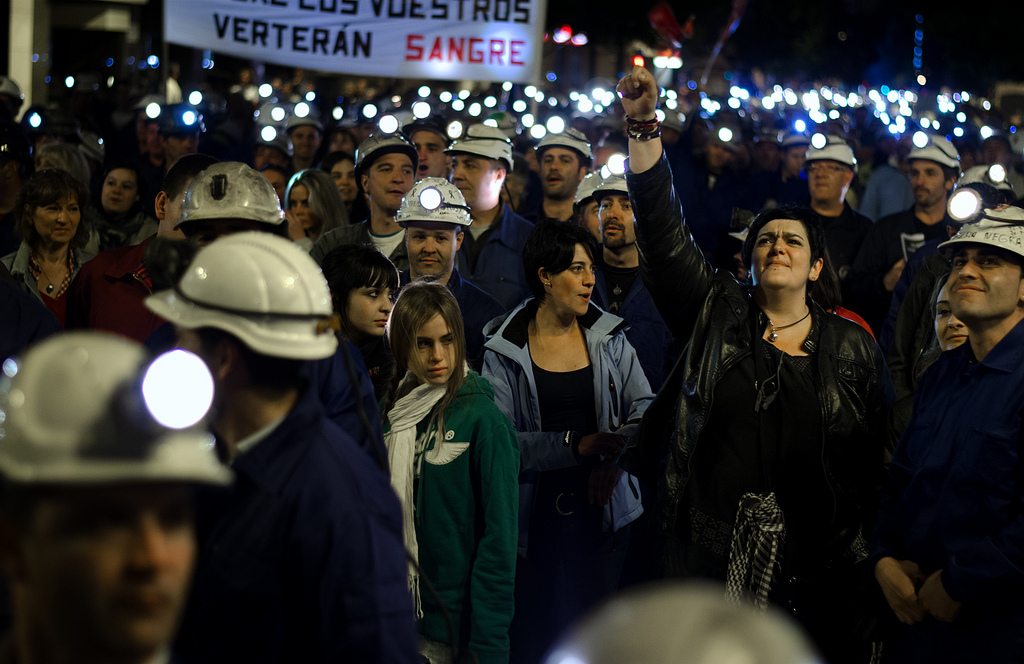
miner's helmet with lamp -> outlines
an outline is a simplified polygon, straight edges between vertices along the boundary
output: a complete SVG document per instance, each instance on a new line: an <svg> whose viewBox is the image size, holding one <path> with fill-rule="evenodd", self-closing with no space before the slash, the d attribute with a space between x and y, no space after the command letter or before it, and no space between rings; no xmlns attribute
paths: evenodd
<svg viewBox="0 0 1024 664"><path fill-rule="evenodd" d="M448 124L443 116L435 113L424 118L415 118L405 123L401 130L402 135L411 143L414 135L421 131L428 131L438 135L447 147L452 140L447 131Z"/></svg>
<svg viewBox="0 0 1024 664"><path fill-rule="evenodd" d="M444 152L449 155L466 154L478 156L489 159L501 161L507 172L511 172L513 165L511 140L498 128L482 124L475 124L468 127L462 137L454 141L450 147Z"/></svg>
<svg viewBox="0 0 1024 664"><path fill-rule="evenodd" d="M385 155L395 153L404 154L410 158L414 171L418 166L418 153L415 147L404 137L399 133L391 133L377 132L366 138L358 147L356 151L354 167L358 179L376 160Z"/></svg>
<svg viewBox="0 0 1024 664"><path fill-rule="evenodd" d="M219 238L199 251L174 288L158 292L146 299L145 304L152 311L175 325L191 329L210 327L226 332L257 354L291 360L313 360L327 358L336 352L338 341L332 330L338 329L338 318L333 309L330 291L319 267L307 252L286 238L259 232L242 232Z"/></svg>
<svg viewBox="0 0 1024 664"><path fill-rule="evenodd" d="M906 158L908 162L912 160L928 160L950 169L955 169L959 175L960 157L956 148L948 139L943 136L929 134L923 131L916 131L912 137L913 149L909 152Z"/></svg>
<svg viewBox="0 0 1024 664"><path fill-rule="evenodd" d="M538 159L543 159L544 152L551 148L556 147L567 149L577 154L580 166L589 166L593 157L591 146L585 135L581 132L573 128L567 128L560 132L548 132L534 148Z"/></svg>
<svg viewBox="0 0 1024 664"><path fill-rule="evenodd" d="M232 219L250 220L269 226L268 230L276 233L285 221L285 216L273 187L265 177L249 166L240 162L222 162L212 165L195 177L186 190L182 206L182 211L174 226L189 235L192 223L207 220Z"/></svg>
<svg viewBox="0 0 1024 664"><path fill-rule="evenodd" d="M848 166L855 174L858 169L857 161L848 143L841 136L816 133L811 137L806 154L804 169L806 170L808 166L816 161L832 161Z"/></svg>
<svg viewBox="0 0 1024 664"><path fill-rule="evenodd" d="M805 133L790 129L785 132L782 136L780 145L783 150L787 150L794 147L802 147L807 148L811 143L811 138Z"/></svg>
<svg viewBox="0 0 1024 664"><path fill-rule="evenodd" d="M204 118L198 109L187 103L174 104L162 106L157 120L159 134L166 136L187 136L205 132Z"/></svg>
<svg viewBox="0 0 1024 664"><path fill-rule="evenodd" d="M1001 205L996 208L985 209L970 221L963 224L955 236L939 245L939 252L947 258L951 258L958 245L966 243L989 246L1003 250L1024 258L1024 209L1009 205Z"/></svg>
<svg viewBox="0 0 1024 664"><path fill-rule="evenodd" d="M4 360L0 380L0 474L10 483L38 485L95 485L117 483L158 482L223 485L231 481L231 473L215 456L212 437L203 426L213 399L213 380L203 360L179 348L152 359L138 343L106 333L91 331L74 331L49 338L31 347L22 357Z"/></svg>
<svg viewBox="0 0 1024 664"><path fill-rule="evenodd" d="M260 127L257 133L258 137L256 143L256 145L265 146L278 151L286 158L291 158L293 151L293 147L288 133L280 131L273 125L267 125Z"/></svg>
<svg viewBox="0 0 1024 664"><path fill-rule="evenodd" d="M395 218L396 223L404 227L411 223L422 222L445 223L455 226L461 233L461 227L467 227L472 224L471 211L464 196L458 188L443 178L428 177L416 183L404 198Z"/></svg>
<svg viewBox="0 0 1024 664"><path fill-rule="evenodd" d="M293 130L299 127L306 126L313 127L319 132L323 133L323 125L315 108L305 101L296 103L287 117L285 132L290 135Z"/></svg>
<svg viewBox="0 0 1024 664"><path fill-rule="evenodd" d="M581 181L574 197L574 205L580 205L593 197L596 189L601 185L603 179L600 171L594 171L586 175Z"/></svg>
<svg viewBox="0 0 1024 664"><path fill-rule="evenodd" d="M628 196L628 191L626 179L624 173L618 172L611 172L596 185L592 194L593 198L599 205L604 197L614 194L619 194L624 196Z"/></svg>
<svg viewBox="0 0 1024 664"><path fill-rule="evenodd" d="M972 166L960 176L952 194L947 202L947 211L951 219L959 223L967 223L980 218L986 209L994 209L1003 204L1013 204L1016 200L1016 195L1007 178L1006 168L999 164Z"/></svg>

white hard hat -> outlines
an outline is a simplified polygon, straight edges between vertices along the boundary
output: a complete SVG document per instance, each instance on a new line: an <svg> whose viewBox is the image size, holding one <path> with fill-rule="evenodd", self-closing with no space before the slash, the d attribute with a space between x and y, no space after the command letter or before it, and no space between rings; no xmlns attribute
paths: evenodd
<svg viewBox="0 0 1024 664"><path fill-rule="evenodd" d="M221 162L212 165L195 177L186 191L180 216L173 227L178 228L183 224L194 221L218 219L246 219L274 226L282 224L285 216L273 187L267 179L253 168L240 162Z"/></svg>
<svg viewBox="0 0 1024 664"><path fill-rule="evenodd" d="M561 132L550 132L544 136L535 148L537 155L541 156L546 149L553 147L559 147L572 150L579 154L581 158L588 163L592 158L592 153L591 146L585 135L576 129L571 128L567 128Z"/></svg>
<svg viewBox="0 0 1024 664"><path fill-rule="evenodd" d="M7 480L20 483L85 484L150 481L225 484L231 480L231 472L218 462L213 450L213 437L199 426L212 403L213 380L203 361L187 351L176 350L149 361L141 345L118 336L92 331L74 331L48 338L31 348L22 359L6 359L0 384L0 471Z"/></svg>
<svg viewBox="0 0 1024 664"><path fill-rule="evenodd" d="M243 232L222 237L200 250L174 289L159 292L146 299L146 307L176 325L188 328L212 327L231 333L257 354L299 360L320 359L331 356L337 348L337 340L331 329L337 324L327 283L316 263L307 252L291 241L269 233Z"/></svg>
<svg viewBox="0 0 1024 664"><path fill-rule="evenodd" d="M450 155L461 153L475 155L497 160L503 160L508 171L512 170L512 144L506 135L497 127L492 127L482 124L475 124L468 127L463 137L455 141L444 153Z"/></svg>
<svg viewBox="0 0 1024 664"><path fill-rule="evenodd" d="M301 126L308 126L313 127L322 133L323 127L316 109L306 102L298 102L292 109L288 115L285 132L289 133L294 129Z"/></svg>
<svg viewBox="0 0 1024 664"><path fill-rule="evenodd" d="M821 664L825 661L816 654L809 640L785 614L773 607L763 612L746 603L732 602L726 599L724 586L703 582L681 582L676 581L649 585L624 591L592 612L560 638L542 661L546 664L621 664L625 662L641 662L645 664L719 664L727 662L750 664Z"/></svg>
<svg viewBox="0 0 1024 664"><path fill-rule="evenodd" d="M368 167L378 159L386 154L395 153L405 154L410 158L414 169L418 166L418 153L415 147L404 137L398 133L386 133L378 132L367 137L357 148L355 157L354 168L361 173L363 169Z"/></svg>
<svg viewBox="0 0 1024 664"><path fill-rule="evenodd" d="M592 197L595 191L602 182L602 178L599 171L595 171L587 174L581 181L574 198L574 204L578 204L587 199Z"/></svg>
<svg viewBox="0 0 1024 664"><path fill-rule="evenodd" d="M999 209L986 209L978 221L964 224L955 236L939 245L939 252L948 258L958 244L968 243L986 245L1002 249L1024 257L1024 210L1014 206L1006 206Z"/></svg>
<svg viewBox="0 0 1024 664"><path fill-rule="evenodd" d="M1004 203L1013 203L1016 199L1012 186L1008 181L1006 170L1001 164L972 166L960 176L947 203L948 214L953 220L963 223L979 217L986 208L995 208Z"/></svg>
<svg viewBox="0 0 1024 664"><path fill-rule="evenodd" d="M925 134L924 132L918 132L913 136L914 148L906 157L908 161L916 159L930 160L943 166L959 169L959 155L957 150L950 141L943 136Z"/></svg>
<svg viewBox="0 0 1024 664"><path fill-rule="evenodd" d="M803 133L792 130L789 130L785 132L781 141L781 148L786 149L793 147L801 146L805 147L810 145L810 137Z"/></svg>
<svg viewBox="0 0 1024 664"><path fill-rule="evenodd" d="M15 81L6 76L0 76L0 95L6 95L18 100L20 105L24 100L24 95L20 88Z"/></svg>
<svg viewBox="0 0 1024 664"><path fill-rule="evenodd" d="M443 178L428 177L416 183L404 198L395 218L396 223L404 227L407 223L421 221L447 223L459 226L470 226L472 222L469 207L464 196L458 188Z"/></svg>
<svg viewBox="0 0 1024 664"><path fill-rule="evenodd" d="M855 173L857 169L857 161L850 146L839 136L833 135L815 134L812 138L806 153L805 165L814 161L822 161L826 160L833 161L849 166Z"/></svg>
<svg viewBox="0 0 1024 664"><path fill-rule="evenodd" d="M616 193L628 196L628 190L625 175L612 173L602 180L595 188L592 195L595 200L599 202L604 196Z"/></svg>
<svg viewBox="0 0 1024 664"><path fill-rule="evenodd" d="M291 157L293 153L293 148L291 140L287 133L278 131L276 127L272 125L264 125L257 133L258 137L257 144L266 146L278 150L287 157Z"/></svg>

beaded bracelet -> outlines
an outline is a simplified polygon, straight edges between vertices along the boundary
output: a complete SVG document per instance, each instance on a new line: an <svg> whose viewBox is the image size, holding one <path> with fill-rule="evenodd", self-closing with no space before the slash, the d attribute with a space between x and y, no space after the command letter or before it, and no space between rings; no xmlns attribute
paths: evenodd
<svg viewBox="0 0 1024 664"><path fill-rule="evenodd" d="M646 120L636 120L626 117L627 127L626 131L628 138L640 142L651 140L661 136L660 130L661 122L656 119Z"/></svg>

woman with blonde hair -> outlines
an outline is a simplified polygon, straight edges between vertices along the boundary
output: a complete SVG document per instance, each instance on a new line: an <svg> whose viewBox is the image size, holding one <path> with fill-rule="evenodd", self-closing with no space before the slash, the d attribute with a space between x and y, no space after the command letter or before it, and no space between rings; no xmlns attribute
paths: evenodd
<svg viewBox="0 0 1024 664"><path fill-rule="evenodd" d="M383 402L384 433L393 486L402 504L405 542L410 555L409 584L417 614L421 653L433 664L453 663L466 650L480 662L507 662L515 580L519 455L515 429L493 402L493 388L486 380L467 368L462 316L456 301L445 285L415 282L403 289L390 316L389 335L397 369ZM421 578L429 579L435 592L427 592Z"/></svg>

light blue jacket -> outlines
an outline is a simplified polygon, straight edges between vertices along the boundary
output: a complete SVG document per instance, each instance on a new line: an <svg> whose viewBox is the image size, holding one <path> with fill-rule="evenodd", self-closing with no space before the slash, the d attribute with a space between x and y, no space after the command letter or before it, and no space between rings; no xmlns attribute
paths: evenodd
<svg viewBox="0 0 1024 664"><path fill-rule="evenodd" d="M509 418L517 430L521 456L518 554L526 556L529 524L538 472L579 465L571 448L564 445L565 432L542 432L540 407L528 344L528 324L536 312L536 302L530 297L507 315L493 319L485 328L484 364L482 373L494 387L496 404ZM626 322L591 303L588 313L578 319L583 328L595 378L594 393L599 431L616 433L627 438L632 435L654 396L633 348L624 335ZM638 482L629 474L623 473L604 512L603 527L606 531L618 530L638 518L643 512Z"/></svg>

